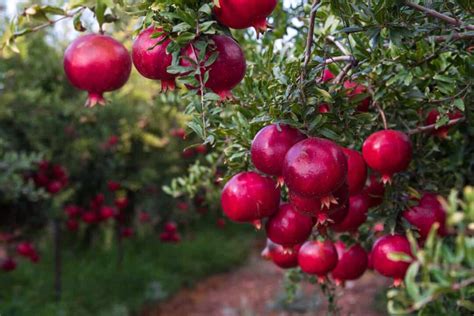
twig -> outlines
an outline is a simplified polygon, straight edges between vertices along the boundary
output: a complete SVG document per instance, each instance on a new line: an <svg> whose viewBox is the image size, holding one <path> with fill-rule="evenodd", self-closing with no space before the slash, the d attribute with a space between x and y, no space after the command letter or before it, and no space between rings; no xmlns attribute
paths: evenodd
<svg viewBox="0 0 474 316"><path fill-rule="evenodd" d="M449 40L457 41L458 40L470 39L474 38L474 34L470 33L457 33L457 32L450 35L447 35L433 36L429 38L433 40L436 42L443 42Z"/></svg>
<svg viewBox="0 0 474 316"><path fill-rule="evenodd" d="M334 78L332 82L335 84L338 84L342 82L342 81L345 77L351 68L355 66L356 63L349 63L351 64L347 64L339 74Z"/></svg>
<svg viewBox="0 0 474 316"><path fill-rule="evenodd" d="M317 5L319 4L319 0L313 0L310 17L310 21L308 33L306 43L305 54L304 61L300 78L300 82L302 83L304 81L306 74L307 67L311 58L312 49L313 43L314 29L315 25L315 21L317 10Z"/></svg>
<svg viewBox="0 0 474 316"><path fill-rule="evenodd" d="M386 129L387 131L388 127L386 116L383 110L379 104L375 100L375 94L371 87L369 86L368 85L367 89L370 95L372 96L373 104L375 106L379 113L381 117L384 127L385 131Z"/></svg>
<svg viewBox="0 0 474 316"><path fill-rule="evenodd" d="M436 124L430 124L432 125L421 126L414 129L409 130L407 133L409 135L417 134L418 133L429 132L431 131L436 130ZM447 124L443 125L443 127L449 127L457 124L458 123L465 121L465 118L463 117L461 118L459 118L448 121Z"/></svg>
<svg viewBox="0 0 474 316"><path fill-rule="evenodd" d="M352 63L355 62L355 58L352 56L334 56L336 57L331 57L325 60L324 63L325 64L329 64L341 61L348 62Z"/></svg>
<svg viewBox="0 0 474 316"><path fill-rule="evenodd" d="M340 42L336 40L334 36L327 36L327 39L336 45L336 46L342 53L346 55L350 55L350 53L344 45Z"/></svg>
<svg viewBox="0 0 474 316"><path fill-rule="evenodd" d="M460 27L464 27L468 30L474 30L474 25L462 25L465 24L461 21L457 19L448 16L432 9L430 9L409 1L405 1L405 4L410 7L414 9L422 12L429 16L442 20L449 24Z"/></svg>

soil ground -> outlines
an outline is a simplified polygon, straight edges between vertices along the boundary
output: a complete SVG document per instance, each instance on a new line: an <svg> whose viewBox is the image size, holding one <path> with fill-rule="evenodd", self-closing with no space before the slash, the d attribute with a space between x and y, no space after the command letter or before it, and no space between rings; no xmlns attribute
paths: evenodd
<svg viewBox="0 0 474 316"><path fill-rule="evenodd" d="M319 290L319 286L307 284L299 291L294 301L290 304L286 303L283 286L283 277L284 271L278 268L271 263L260 258L257 252L253 253L245 265L240 268L228 273L212 276L202 281L195 287L182 290L169 300L159 305L143 310L142 316L258 316L327 315L327 303ZM353 282L347 282L345 288L338 291L338 306L340 310L340 315L365 316L379 316L384 315L384 304L381 300L384 294L383 289L389 285L390 281L371 272L366 272L362 278Z"/></svg>

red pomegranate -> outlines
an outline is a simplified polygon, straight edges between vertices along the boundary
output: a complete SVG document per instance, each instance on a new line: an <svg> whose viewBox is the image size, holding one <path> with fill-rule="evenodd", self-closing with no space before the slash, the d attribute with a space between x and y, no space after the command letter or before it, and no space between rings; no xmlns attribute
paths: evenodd
<svg viewBox="0 0 474 316"><path fill-rule="evenodd" d="M141 75L149 79L161 81L162 91L173 90L175 89L175 78L176 76L167 72L167 68L172 64L172 55L166 51L171 39L166 39L166 34L163 34L163 29L158 27L151 26L140 33L134 42L132 49L132 57L134 65Z"/></svg>
<svg viewBox="0 0 474 316"><path fill-rule="evenodd" d="M323 103L318 106L318 113L323 114L330 112L330 108L328 104L327 103Z"/></svg>
<svg viewBox="0 0 474 316"><path fill-rule="evenodd" d="M103 220L107 220L107 219L115 217L116 213L115 209L113 207L109 206L102 206L100 210L100 218Z"/></svg>
<svg viewBox="0 0 474 316"><path fill-rule="evenodd" d="M111 180L110 179L107 183L108 190L111 192L113 192L117 191L121 189L121 184L119 182Z"/></svg>
<svg viewBox="0 0 474 316"><path fill-rule="evenodd" d="M266 232L269 239L275 243L287 247L302 243L307 240L311 233L313 226L313 222L311 217L297 212L291 204L282 204L277 212L270 218L266 224Z"/></svg>
<svg viewBox="0 0 474 316"><path fill-rule="evenodd" d="M363 85L355 82L349 81L345 81L343 85L346 90L347 88L347 96L348 96L350 100L354 99L359 95L367 93L367 88ZM356 110L360 112L368 112L370 104L371 104L371 97L369 96L358 103Z"/></svg>
<svg viewBox="0 0 474 316"><path fill-rule="evenodd" d="M69 218L74 218L79 216L82 212L82 208L76 205L71 204L64 206L64 210L66 214Z"/></svg>
<svg viewBox="0 0 474 316"><path fill-rule="evenodd" d="M333 270L337 266L338 258L337 252L334 245L331 241L328 240L324 241L306 241L301 247L298 254L298 263L303 272L310 274L316 275L320 277L320 281L324 280L325 275Z"/></svg>
<svg viewBox="0 0 474 316"><path fill-rule="evenodd" d="M435 109L432 109L428 114L425 121L425 125L431 125L436 124L440 116L440 112ZM446 139L447 138L450 127L446 126L442 126L437 129L431 131L431 134L436 136L442 139ZM455 113L448 113L448 116L450 120L458 119L463 117L462 113L458 111L453 112Z"/></svg>
<svg viewBox="0 0 474 316"><path fill-rule="evenodd" d="M368 256L366 252L359 244L355 244L348 248L346 246L342 241L335 242L335 247L337 251L338 257L338 262L336 268L331 272L332 276L335 280L336 284L343 284L347 280L354 280L359 278L363 275L367 268L368 264Z"/></svg>
<svg viewBox="0 0 474 316"><path fill-rule="evenodd" d="M291 147L298 142L304 139L306 137L298 130L285 124L271 124L261 129L254 138L251 145L251 158L254 165L258 170L267 174L277 176L281 176L283 163L286 154Z"/></svg>
<svg viewBox="0 0 474 316"><path fill-rule="evenodd" d="M399 261L395 261L389 258L389 254L394 253L404 253L410 256L412 256L409 242L405 236L394 234L396 235L385 235L376 240L373 246L371 254L372 263L375 270L384 276L394 278L394 285L397 286L401 283L410 264L409 262Z"/></svg>
<svg viewBox="0 0 474 316"><path fill-rule="evenodd" d="M245 75L246 69L246 61L242 50L236 41L229 36L221 35L215 35L210 38L212 39L214 50L208 51L206 55L206 60L215 52L219 53L217 59L208 67L204 66L204 60L200 66L202 75L209 70L209 76L208 80L204 85L220 96L224 100L232 97L231 90L241 82ZM181 58L180 64L185 67L193 67L191 60L197 61L198 52L193 43L190 43L184 50L184 55L188 58Z"/></svg>
<svg viewBox="0 0 474 316"><path fill-rule="evenodd" d="M317 138L309 138L299 142L290 149L286 154L283 166L283 174L284 180L289 189L297 194L304 196L317 196L327 198L345 182L347 175L347 161L343 152L339 146L333 142L325 139Z"/></svg>
<svg viewBox="0 0 474 316"><path fill-rule="evenodd" d="M16 252L21 256L30 258L31 257L36 255L36 250L32 243L28 242L22 242L17 245Z"/></svg>
<svg viewBox="0 0 474 316"><path fill-rule="evenodd" d="M258 225L261 219L272 215L278 211L280 199L280 192L275 181L268 177L266 177L254 172L242 172L231 178L224 187L221 196L221 203L223 211L231 220L239 222L253 222Z"/></svg>
<svg viewBox="0 0 474 316"><path fill-rule="evenodd" d="M77 220L75 219L68 219L66 222L66 226L69 231L74 232L78 230L79 228L79 224Z"/></svg>
<svg viewBox="0 0 474 316"><path fill-rule="evenodd" d="M127 197L119 197L115 199L114 203L117 208L121 210L127 208L129 201Z"/></svg>
<svg viewBox="0 0 474 316"><path fill-rule="evenodd" d="M321 198L317 197L309 197L301 196L291 191L289 193L289 200L292 205L299 211L318 218L318 222L324 222L328 215L337 211L337 210L346 206L349 199L349 193L347 184L343 184L340 188L335 191L332 196L333 199L326 203Z"/></svg>
<svg viewBox="0 0 474 316"><path fill-rule="evenodd" d="M412 145L408 136L400 131L392 130L383 130L371 134L364 142L362 151L364 159L369 167L382 174L382 182L385 183L390 182L391 178L394 173L403 171L407 169L412 158Z"/></svg>
<svg viewBox="0 0 474 316"><path fill-rule="evenodd" d="M367 167L361 153L355 150L347 148L341 148L346 156L348 167L347 182L349 186L349 191L351 195L356 194L361 191L364 187L365 183L367 179Z"/></svg>
<svg viewBox="0 0 474 316"><path fill-rule="evenodd" d="M99 219L98 215L95 212L91 211L87 211L82 214L82 219L85 223L90 224L96 223Z"/></svg>
<svg viewBox="0 0 474 316"><path fill-rule="evenodd" d="M119 42L109 36L93 34L89 34L81 37L72 42L66 50L64 56L64 67L67 77L74 86L89 93L88 99L86 103L86 107L92 107L97 104L105 105L105 100L102 93L116 90L122 87L128 80L131 70L131 58L126 48Z"/></svg>
<svg viewBox="0 0 474 316"><path fill-rule="evenodd" d="M279 267L284 269L293 268L298 266L298 253L301 245L296 245L290 248L285 247L274 243L270 241L270 243L267 247L269 253L268 255L271 260Z"/></svg>
<svg viewBox="0 0 474 316"><path fill-rule="evenodd" d="M176 233L177 231L177 224L174 222L170 221L170 222L165 223L164 227L164 231L170 233Z"/></svg>
<svg viewBox="0 0 474 316"><path fill-rule="evenodd" d="M328 69L324 69L322 77L322 82L328 82L335 78L335 75Z"/></svg>
<svg viewBox="0 0 474 316"><path fill-rule="evenodd" d="M361 194L354 195L350 197L349 202L348 214L345 217L341 222L334 225L331 227L337 232L353 232L357 231L360 226L367 220L367 214L369 206L369 199L365 193L359 193Z"/></svg>
<svg viewBox="0 0 474 316"><path fill-rule="evenodd" d="M367 179L366 186L364 189L364 191L367 195L369 199L369 208L375 207L383 203L383 200L385 192L385 188L383 184L379 180L376 175L372 174L371 174L369 178Z"/></svg>
<svg viewBox="0 0 474 316"><path fill-rule="evenodd" d="M277 0L261 0L257 1L253 0L219 0L217 4L214 8L214 13L218 21L222 24L230 28L237 29L246 29L244 28L254 27L258 34L266 31L268 26L267 23L267 18L274 10L277 4Z"/></svg>
<svg viewBox="0 0 474 316"><path fill-rule="evenodd" d="M17 265L16 261L12 258L9 257L0 262L0 268L4 271L8 272L12 271L16 269Z"/></svg>
<svg viewBox="0 0 474 316"><path fill-rule="evenodd" d="M409 208L403 212L403 217L412 225L417 228L422 241L426 239L432 227L435 223L439 223L438 235L442 236L446 235L446 212L441 204L437 199L435 195L426 192L420 200L419 205Z"/></svg>

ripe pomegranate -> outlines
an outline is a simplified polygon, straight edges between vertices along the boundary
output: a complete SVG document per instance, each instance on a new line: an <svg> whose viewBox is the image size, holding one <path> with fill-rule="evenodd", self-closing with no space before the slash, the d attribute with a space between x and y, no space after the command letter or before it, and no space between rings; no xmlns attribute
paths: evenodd
<svg viewBox="0 0 474 316"><path fill-rule="evenodd" d="M333 270L337 266L338 258L337 252L334 245L331 241L327 240L325 241L306 241L301 247L298 254L298 263L303 272L310 274L317 275L320 281L324 281L325 275Z"/></svg>
<svg viewBox="0 0 474 316"><path fill-rule="evenodd" d="M385 235L376 240L373 246L371 254L372 263L375 270L384 276L394 278L394 285L396 286L400 285L410 264L409 262L399 261L394 261L388 257L390 253L404 253L410 256L412 256L409 242L405 236L394 234L396 235Z"/></svg>
<svg viewBox="0 0 474 316"><path fill-rule="evenodd" d="M369 201L367 196L364 192L356 195L351 196L349 200L349 206L347 214L341 222L332 226L333 229L337 232L353 232L357 231L360 226L367 220L367 214L369 206Z"/></svg>
<svg viewBox="0 0 474 316"><path fill-rule="evenodd" d="M111 180L110 179L107 183L108 190L111 192L113 192L117 191L121 189L121 184L119 182Z"/></svg>
<svg viewBox="0 0 474 316"><path fill-rule="evenodd" d="M8 272L12 271L16 269L17 265L16 261L12 258L9 257L5 259L0 263L0 268L4 271Z"/></svg>
<svg viewBox="0 0 474 316"><path fill-rule="evenodd" d="M341 148L346 156L348 167L347 182L349 186L349 191L351 195L356 194L361 191L364 187L365 183L367 179L367 167L361 153L355 150L347 148Z"/></svg>
<svg viewBox="0 0 474 316"><path fill-rule="evenodd" d="M29 258L30 257L34 256L35 253L36 255L36 251L32 243L28 242L22 242L18 244L16 248L16 253L17 251L18 255Z"/></svg>
<svg viewBox="0 0 474 316"><path fill-rule="evenodd" d="M367 195L369 199L369 208L375 207L383 203L383 200L385 192L385 188L384 186L374 174L371 174L369 178L367 179L366 186L364 189L364 191Z"/></svg>
<svg viewBox="0 0 474 316"><path fill-rule="evenodd" d="M172 221L165 223L164 227L164 231L170 233L176 233L177 229L177 224L174 222L170 222Z"/></svg>
<svg viewBox="0 0 474 316"><path fill-rule="evenodd" d="M297 212L291 204L282 204L277 212L270 218L266 224L266 229L267 237L273 242L286 247L302 243L307 240L311 233L313 226L313 222L310 216Z"/></svg>
<svg viewBox="0 0 474 316"><path fill-rule="evenodd" d="M322 82L328 82L335 78L335 75L328 69L324 69L322 77Z"/></svg>
<svg viewBox="0 0 474 316"><path fill-rule="evenodd" d="M186 137L186 133L185 129L181 128L171 129L171 136L182 139L185 139Z"/></svg>
<svg viewBox="0 0 474 316"><path fill-rule="evenodd" d="M182 158L187 159L193 158L196 154L195 148L189 147L183 150L181 154Z"/></svg>
<svg viewBox="0 0 474 316"><path fill-rule="evenodd" d="M331 141L319 138L309 138L299 142L290 149L286 154L283 166L283 174L284 180L289 189L295 193L304 196L315 196L329 198L332 193L343 185L347 176L347 160L343 152L339 146Z"/></svg>
<svg viewBox="0 0 474 316"><path fill-rule="evenodd" d="M100 218L103 220L107 220L107 219L115 217L116 213L115 209L113 207L109 206L102 206L100 210Z"/></svg>
<svg viewBox="0 0 474 316"><path fill-rule="evenodd" d="M400 131L392 130L383 130L371 134L365 141L363 145L363 156L368 166L382 174L382 182L386 183L391 181L391 178L394 173L403 171L407 169L412 158L412 145L408 136Z"/></svg>
<svg viewBox="0 0 474 316"><path fill-rule="evenodd" d="M425 125L431 125L436 124L440 116L440 112L435 109L432 109L428 114L425 121ZM442 126L437 129L431 131L431 134L436 136L442 139L446 139L447 138L450 127L446 126ZM452 120L463 117L462 113L458 111L457 111L453 113L448 113L448 116L450 120Z"/></svg>
<svg viewBox="0 0 474 316"><path fill-rule="evenodd" d="M271 240L267 239L267 245L266 247L267 253L265 253L265 249L262 253L262 256L268 260L271 260L279 267L284 269L293 268L298 266L298 253L301 245L295 245L290 248L285 247L274 243Z"/></svg>
<svg viewBox="0 0 474 316"><path fill-rule="evenodd" d="M334 212L338 209L345 207L349 199L349 192L347 183L343 185L333 193L333 198L330 202L325 204L321 197L309 197L301 196L291 191L289 193L289 200L292 205L295 206L298 211L317 217L322 221L325 213L326 214Z"/></svg>
<svg viewBox="0 0 474 316"><path fill-rule="evenodd" d="M441 204L437 199L435 195L426 192L420 200L419 205L409 208L403 212L403 217L412 225L417 228L420 235L420 240L422 241L426 239L434 223L438 223L439 227L437 234L441 236L446 235L446 212Z"/></svg>
<svg viewBox="0 0 474 316"><path fill-rule="evenodd" d="M98 220L99 219L97 214L95 212L91 211L87 211L82 214L82 219L85 223L90 224L96 223Z"/></svg>
<svg viewBox="0 0 474 316"><path fill-rule="evenodd" d="M196 153L200 154L204 154L203 155L207 153L208 152L208 148L207 145L203 144L199 144L199 145L195 147L195 149Z"/></svg>
<svg viewBox="0 0 474 316"><path fill-rule="evenodd" d="M252 142L251 149L251 158L254 165L258 170L267 174L277 176L281 176L283 163L286 154L291 147L298 142L304 139L306 137L298 130L285 124L272 124L263 128L257 133Z"/></svg>
<svg viewBox="0 0 474 316"><path fill-rule="evenodd" d="M103 204L105 200L105 197L103 193L99 193L93 197L90 202L90 205L91 209L96 210L98 210Z"/></svg>
<svg viewBox="0 0 474 316"><path fill-rule="evenodd" d="M268 26L266 18L274 11L277 4L277 0L262 0L258 1L252 0L219 0L217 5L214 8L214 13L218 21L222 24L230 28L237 29L246 29L244 28L254 27L257 33L262 33L266 31Z"/></svg>
<svg viewBox="0 0 474 316"><path fill-rule="evenodd" d="M221 203L223 211L231 220L239 222L253 222L258 226L260 219L270 216L278 211L280 199L280 192L275 181L272 178L266 177L254 172L242 172L231 178L224 187L221 196Z"/></svg>
<svg viewBox="0 0 474 316"><path fill-rule="evenodd" d="M236 41L229 36L221 35L215 35L210 38L214 44L215 49L206 53L206 60L215 52L219 53L217 59L208 67L204 66L204 60L200 65L202 77L205 72L209 71L209 79L204 85L220 96L222 100L232 97L231 90L241 82L245 75L246 69L246 61L242 50ZM197 62L197 57L199 53L192 42L184 50L184 55L188 58L182 58L180 62L181 66L189 67L193 66L190 60Z"/></svg>
<svg viewBox="0 0 474 316"><path fill-rule="evenodd" d="M134 65L141 75L149 79L161 81L161 91L174 90L176 85L175 80L176 76L167 72L167 68L172 64L172 55L167 52L166 50L171 40L166 38L166 34L163 34L163 29L158 27L151 26L140 33L134 42L132 49L132 57ZM161 33L158 37L154 35Z"/></svg>
<svg viewBox="0 0 474 316"><path fill-rule="evenodd" d="M103 93L119 89L127 82L131 72L131 58L126 48L119 42L109 36L93 34L89 34L78 38L72 42L66 50L64 56L64 69L69 80L73 85L79 89L87 91L89 95L86 103L86 107L92 107L97 104L104 105L106 101L103 97Z"/></svg>
<svg viewBox="0 0 474 316"><path fill-rule="evenodd" d="M336 268L331 272L332 276L335 280L336 284L343 284L344 281L349 280L354 280L359 278L363 275L367 268L368 264L368 256L366 252L359 244L355 244L348 248L346 246L342 241L335 242L335 247L337 251L338 257L338 262Z"/></svg>
<svg viewBox="0 0 474 316"><path fill-rule="evenodd" d="M82 208L76 205L71 204L64 206L64 210L68 218L74 218L79 216L82 212Z"/></svg>
<svg viewBox="0 0 474 316"><path fill-rule="evenodd" d="M318 106L318 111L320 114L324 114L330 112L330 108L328 104L327 103L323 103Z"/></svg>
<svg viewBox="0 0 474 316"><path fill-rule="evenodd" d="M61 183L62 182L56 181L51 181L47 186L47 191L51 194L55 194L59 192L62 188L63 187Z"/></svg>
<svg viewBox="0 0 474 316"><path fill-rule="evenodd" d="M355 82L349 81L345 81L343 85L344 85L344 88L348 90L347 95L349 98L351 100L355 98L359 95L364 94L367 92L367 88L363 85ZM368 112L370 104L371 104L371 97L369 96L358 103L357 107L357 111L362 112Z"/></svg>

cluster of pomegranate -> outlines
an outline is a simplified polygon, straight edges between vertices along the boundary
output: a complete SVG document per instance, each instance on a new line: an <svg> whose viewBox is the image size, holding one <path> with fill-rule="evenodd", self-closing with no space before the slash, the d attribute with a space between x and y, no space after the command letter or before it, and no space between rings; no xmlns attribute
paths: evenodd
<svg viewBox="0 0 474 316"><path fill-rule="evenodd" d="M171 221L164 224L163 231L160 235L160 239L162 242L173 243L177 243L181 241L181 237L178 232L177 229L178 228L176 223Z"/></svg>
<svg viewBox="0 0 474 316"><path fill-rule="evenodd" d="M33 263L39 262L40 258L39 254L35 247L31 242L24 241L18 243L15 248L15 251L17 256L25 258ZM0 252L1 257L0 258L0 269L6 272L12 271L16 269L18 264L16 259L12 256L7 255ZM13 236L9 234L2 234L0 241L7 243L7 244L11 242L13 238Z"/></svg>
<svg viewBox="0 0 474 316"><path fill-rule="evenodd" d="M234 221L252 223L257 227L262 226L262 220L266 219L267 246L261 254L283 268L300 267L302 271L315 276L322 282L330 272L336 283L359 278L369 265L369 253L359 244L344 244L341 240L334 243L329 238L329 231L336 233L356 233L361 225L366 221L369 208L382 204L386 184L394 174L406 170L412 158L411 142L406 134L393 130L384 130L373 133L364 142L361 153L353 149L342 147L327 139L306 136L295 128L282 124L271 124L260 130L253 140L251 147L251 159L257 171L242 172L232 177L224 187L221 196L222 209L227 217ZM384 235L376 241L370 254L372 266L381 274L395 279L395 283L399 283L408 266L408 262L392 260L388 254L402 252L411 256L408 240L403 235ZM419 200L421 205L408 209L403 216L418 229L422 239L436 221L444 226L444 211L434 195L426 194ZM288 196L288 202L280 202L281 192ZM368 178L368 166L372 171ZM377 174L381 175L380 181Z"/></svg>
<svg viewBox="0 0 474 316"><path fill-rule="evenodd" d="M44 189L51 194L56 194L66 187L68 183L68 176L66 171L64 167L58 164L53 164L49 161L44 160L38 163L38 170L31 176L36 186Z"/></svg>
<svg viewBox="0 0 474 316"><path fill-rule="evenodd" d="M64 66L65 72L70 82L79 89L87 91L89 95L85 106L91 107L97 104L105 105L103 93L120 89L127 81L131 72L132 61L139 73L146 78L161 82L162 91L175 89L176 74L168 72L168 67L173 63L173 56L166 51L171 41L161 27L152 26L141 32L133 44L131 58L128 51L120 42L106 35L91 34L80 37L71 43L64 54ZM185 46L181 52L180 65L192 69L197 66L200 71L196 77L197 81L217 94L223 99L231 97L231 90L244 79L246 68L246 61L242 50L236 41L227 35L211 35L210 39L212 48L206 52L205 60L197 60L200 53L196 44L199 38ZM241 29L253 27L259 32L264 32L267 28L267 18L273 11L277 4L277 0L254 1L250 0L228 0L217 2L214 11L214 15L221 24L230 28ZM212 64L208 62L210 57L216 52L218 53L217 58ZM203 77L207 71L209 75L208 80L204 83ZM192 89L201 87L187 86Z"/></svg>

